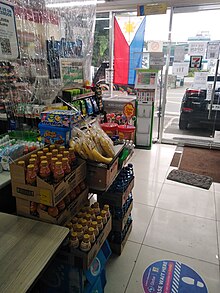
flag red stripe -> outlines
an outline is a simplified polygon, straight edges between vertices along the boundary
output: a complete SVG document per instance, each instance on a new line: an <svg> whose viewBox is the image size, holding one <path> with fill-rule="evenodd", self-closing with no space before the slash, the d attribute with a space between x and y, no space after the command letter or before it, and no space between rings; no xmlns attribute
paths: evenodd
<svg viewBox="0 0 220 293"><path fill-rule="evenodd" d="M129 56L130 52L129 50L129 46L124 36L116 19L115 17L114 22L114 83L117 84L128 84L128 80L129 62Z"/></svg>

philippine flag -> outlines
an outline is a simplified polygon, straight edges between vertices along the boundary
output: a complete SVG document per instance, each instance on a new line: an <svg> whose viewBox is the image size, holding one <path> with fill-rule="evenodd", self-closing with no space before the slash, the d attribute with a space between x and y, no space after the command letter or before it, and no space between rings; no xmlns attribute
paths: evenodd
<svg viewBox="0 0 220 293"><path fill-rule="evenodd" d="M144 44L145 27L146 21L146 17L115 17L114 22L114 84L133 85L135 82L135 68L141 68L143 48Z"/></svg>

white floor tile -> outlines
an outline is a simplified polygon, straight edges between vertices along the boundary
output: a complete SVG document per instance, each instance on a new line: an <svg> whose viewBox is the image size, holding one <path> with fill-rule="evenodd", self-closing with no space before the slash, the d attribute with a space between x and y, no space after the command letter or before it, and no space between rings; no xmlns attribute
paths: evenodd
<svg viewBox="0 0 220 293"><path fill-rule="evenodd" d="M219 277L219 268L217 265L211 264L205 262L182 256L172 253L167 252L157 249L151 248L146 246L142 246L141 251L139 255L131 278L127 289L125 293L139 293L143 292L142 283L142 277L145 270L148 266L154 262L161 260L175 260L181 262L186 265L187 265L197 272L202 278L206 284L210 293L219 293L220 284ZM199 292L198 290L194 292Z"/></svg>
<svg viewBox="0 0 220 293"><path fill-rule="evenodd" d="M178 185L164 184L162 188L158 202L157 207L179 212L191 215L196 216L202 217L215 220L215 209L214 196L213 192L208 191L200 188L191 188L187 185Z"/></svg>
<svg viewBox="0 0 220 293"><path fill-rule="evenodd" d="M131 233L128 239L135 242L140 243L142 243L144 239L145 234L150 222L150 221L154 208L152 207L137 203L134 203L133 210L132 208L132 213L133 225Z"/></svg>
<svg viewBox="0 0 220 293"><path fill-rule="evenodd" d="M140 179L136 177L135 180L135 184L133 192L134 202L136 203L140 203L152 206L155 206L160 193L162 187L162 183L160 182L144 180L145 179Z"/></svg>
<svg viewBox="0 0 220 293"><path fill-rule="evenodd" d="M152 165L148 164L144 165L144 163L134 163L133 161L134 168L134 172L136 177L140 179L155 181L160 182L164 182L167 172L167 167L163 167L155 166L153 163Z"/></svg>
<svg viewBox="0 0 220 293"><path fill-rule="evenodd" d="M160 209L156 208L153 215L152 219L145 238L144 244L176 253L213 263L218 265L218 250L217 243L216 222L212 220L186 215L175 212Z"/></svg>
<svg viewBox="0 0 220 293"><path fill-rule="evenodd" d="M106 270L107 284L105 288L105 293L111 293L115 292L120 293L124 293L126 287L137 258L141 245L140 244L128 241L121 255L120 256L112 255L108 262L107 261Z"/></svg>

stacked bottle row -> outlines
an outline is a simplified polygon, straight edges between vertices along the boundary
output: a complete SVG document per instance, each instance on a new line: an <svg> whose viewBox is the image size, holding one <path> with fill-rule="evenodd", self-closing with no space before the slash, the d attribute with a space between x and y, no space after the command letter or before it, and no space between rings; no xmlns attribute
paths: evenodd
<svg viewBox="0 0 220 293"><path fill-rule="evenodd" d="M110 206L110 211L112 215L113 219L119 220L123 219L129 208L133 201L132 193L130 193L125 203L122 208L120 207Z"/></svg>
<svg viewBox="0 0 220 293"><path fill-rule="evenodd" d="M125 238L129 229L131 225L133 220L132 219L131 214L130 214L127 221L125 226L123 230L119 232L120 231L111 231L108 238L110 242L116 243L117 244L121 244Z"/></svg>
<svg viewBox="0 0 220 293"><path fill-rule="evenodd" d="M26 179L26 184L36 186L37 175L38 176L45 181L51 184L55 184L59 182L67 175L73 170L76 165L76 157L73 149L69 148L67 149L63 146L50 145L49 147L46 147L41 150L37 151L35 154L31 154L28 164L27 164L22 160L18 161L18 165L23 167L25 169Z"/></svg>
<svg viewBox="0 0 220 293"><path fill-rule="evenodd" d="M75 249L79 249L85 252L89 251L106 224L111 215L109 210L109 206L105 205L101 211L100 207L98 202L96 202L90 206L84 206L76 216L71 219L71 221L66 224L66 227L69 228L69 235L65 244L63 248L67 250Z"/></svg>
<svg viewBox="0 0 220 293"><path fill-rule="evenodd" d="M131 181L134 177L134 173L133 166L132 164L128 164L127 166L122 168L120 172L111 186L109 190L109 192L124 192L127 188Z"/></svg>

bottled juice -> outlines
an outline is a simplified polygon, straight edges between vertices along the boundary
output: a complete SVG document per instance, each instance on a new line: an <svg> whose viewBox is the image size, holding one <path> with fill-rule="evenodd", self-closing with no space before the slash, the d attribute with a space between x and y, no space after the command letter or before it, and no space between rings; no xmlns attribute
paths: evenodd
<svg viewBox="0 0 220 293"><path fill-rule="evenodd" d="M84 233L83 232L83 228L81 224L76 224L76 228L77 236L80 242L81 241L82 241Z"/></svg>
<svg viewBox="0 0 220 293"><path fill-rule="evenodd" d="M106 215L108 219L110 216L110 214L109 205L105 204L107 205L104 205L103 210L105 210L107 212Z"/></svg>
<svg viewBox="0 0 220 293"><path fill-rule="evenodd" d="M69 245L69 247L74 248L78 248L79 246L79 240L77 236L77 232L72 232L71 235Z"/></svg>
<svg viewBox="0 0 220 293"><path fill-rule="evenodd" d="M57 183L63 179L64 177L64 171L62 167L62 162L57 161L55 164L54 172L53 177L54 175L54 182Z"/></svg>
<svg viewBox="0 0 220 293"><path fill-rule="evenodd" d="M91 214L87 213L85 217L85 218L89 224L92 222L92 218Z"/></svg>
<svg viewBox="0 0 220 293"><path fill-rule="evenodd" d="M88 232L88 233L90 236L90 241L92 245L94 243L96 239L94 231L95 231L93 227L89 227Z"/></svg>
<svg viewBox="0 0 220 293"><path fill-rule="evenodd" d="M70 167L68 158L62 158L62 165L65 175L69 174L70 172L71 174L71 167Z"/></svg>
<svg viewBox="0 0 220 293"><path fill-rule="evenodd" d="M97 216L96 221L97 221L97 225L100 232L101 231L103 230L103 221L101 216Z"/></svg>
<svg viewBox="0 0 220 293"><path fill-rule="evenodd" d="M21 160L19 161L18 161L17 165L23 167L25 169L26 168L25 163L25 161Z"/></svg>
<svg viewBox="0 0 220 293"><path fill-rule="evenodd" d="M35 166L35 170L37 174L39 170L37 160L34 158L30 158L29 160L29 164L33 164Z"/></svg>
<svg viewBox="0 0 220 293"><path fill-rule="evenodd" d="M51 170L54 174L55 164L57 161L58 163L58 159L56 157L52 157L51 162Z"/></svg>
<svg viewBox="0 0 220 293"><path fill-rule="evenodd" d="M102 219L104 226L107 222L107 212L104 210L102 210L100 214L100 215L102 218Z"/></svg>
<svg viewBox="0 0 220 293"><path fill-rule="evenodd" d="M42 160L44 161L41 161L39 173L39 175L44 181L48 182L50 178L51 173L50 169L48 165L48 162L46 160Z"/></svg>
<svg viewBox="0 0 220 293"><path fill-rule="evenodd" d="M35 166L32 164L27 166L26 179L26 183L29 185L36 185L36 181L37 175L36 171L34 170Z"/></svg>
<svg viewBox="0 0 220 293"><path fill-rule="evenodd" d="M45 147L44 149L43 147L43 152L45 156L48 151L49 153L49 148Z"/></svg>
<svg viewBox="0 0 220 293"><path fill-rule="evenodd" d="M39 162L37 154L32 154L31 157L32 158L36 159L38 165L39 163Z"/></svg>
<svg viewBox="0 0 220 293"><path fill-rule="evenodd" d="M64 158L68 158L69 160L69 151L66 151L66 150L62 153Z"/></svg>
<svg viewBox="0 0 220 293"><path fill-rule="evenodd" d="M81 222L81 224L83 228L84 233L86 233L87 229L88 231L88 227L87 220L86 219L82 219Z"/></svg>
<svg viewBox="0 0 220 293"><path fill-rule="evenodd" d="M65 152L65 147L64 146L60 146L59 149L59 154L63 154L64 150Z"/></svg>
<svg viewBox="0 0 220 293"><path fill-rule="evenodd" d="M53 149L52 151L52 155L53 157L57 157L58 153L58 150L57 149Z"/></svg>
<svg viewBox="0 0 220 293"><path fill-rule="evenodd" d="M49 166L51 166L52 153L50 152L48 152L47 151L46 156Z"/></svg>
<svg viewBox="0 0 220 293"><path fill-rule="evenodd" d="M93 208L95 212L96 217L97 216L100 215L100 209L99 204L100 203L96 202L93 204Z"/></svg>
<svg viewBox="0 0 220 293"><path fill-rule="evenodd" d="M40 157L44 155L43 151L38 151L37 154L38 160L40 163Z"/></svg>
<svg viewBox="0 0 220 293"><path fill-rule="evenodd" d="M89 212L90 215L91 213L91 217L92 221L96 220L96 217L95 212L93 208L89 208L88 212Z"/></svg>
<svg viewBox="0 0 220 293"><path fill-rule="evenodd" d="M83 236L83 239L80 245L80 249L85 252L88 252L91 248L90 235L86 234Z"/></svg>
<svg viewBox="0 0 220 293"><path fill-rule="evenodd" d="M44 155L40 157L40 162L47 160L47 157Z"/></svg>
<svg viewBox="0 0 220 293"><path fill-rule="evenodd" d="M51 151L57 147L53 144L49 146L50 152L53 152Z"/></svg>
<svg viewBox="0 0 220 293"><path fill-rule="evenodd" d="M63 156L62 154L59 154L57 155L58 161L62 162Z"/></svg>
<svg viewBox="0 0 220 293"><path fill-rule="evenodd" d="M75 157L74 149L73 148L69 148L69 154L70 164L72 168L76 163L76 155Z"/></svg>
<svg viewBox="0 0 220 293"><path fill-rule="evenodd" d="M96 237L100 234L99 233L98 225L97 221L92 221L91 223L91 227L95 228L94 229L94 233Z"/></svg>

